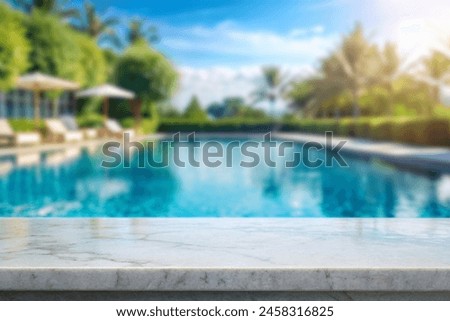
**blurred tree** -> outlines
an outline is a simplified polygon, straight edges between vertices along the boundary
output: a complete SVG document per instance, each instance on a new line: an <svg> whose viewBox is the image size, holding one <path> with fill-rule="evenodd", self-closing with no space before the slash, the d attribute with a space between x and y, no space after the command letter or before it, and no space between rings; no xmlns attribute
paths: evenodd
<svg viewBox="0 0 450 321"><path fill-rule="evenodd" d="M441 88L448 82L450 74L450 59L444 54L438 51L433 51L428 57L424 58L423 63L424 70L423 71L423 75L426 81L430 83L432 87L432 94L435 102L440 104L441 100Z"/></svg>
<svg viewBox="0 0 450 321"><path fill-rule="evenodd" d="M269 117L265 111L261 109L252 107L250 106L241 106L241 107L236 115L237 117L249 119L264 119L269 118Z"/></svg>
<svg viewBox="0 0 450 321"><path fill-rule="evenodd" d="M34 11L27 21L27 36L31 45L31 50L29 58L31 71L39 71L48 74L80 82L83 83L83 72L78 62L82 53L78 43L74 38L74 32L65 25L60 22L56 17L44 14L39 11Z"/></svg>
<svg viewBox="0 0 450 321"><path fill-rule="evenodd" d="M129 44L134 44L143 40L147 41L151 43L158 42L159 38L156 27L148 25L146 21L138 18L135 18L129 21L128 29L127 40Z"/></svg>
<svg viewBox="0 0 450 321"><path fill-rule="evenodd" d="M206 113L202 108L198 99L197 96L193 96L186 109L184 113L184 117L190 119L199 121L203 121L208 119L208 117Z"/></svg>
<svg viewBox="0 0 450 321"><path fill-rule="evenodd" d="M222 103L214 102L207 107L207 112L212 118L217 119L225 117L226 111L226 106Z"/></svg>
<svg viewBox="0 0 450 321"><path fill-rule="evenodd" d="M251 118L256 119L267 118L268 116L265 111L261 109L255 108L246 104L243 98L239 97L227 97L220 103L215 102L209 105L207 109L207 113L213 118L220 119L220 118L231 117Z"/></svg>
<svg viewBox="0 0 450 321"><path fill-rule="evenodd" d="M94 40L73 30L66 25L62 23L55 17L35 10L27 21L27 36L31 45L31 51L29 57L31 71L36 71L68 79L78 82L82 86L91 86L105 81L107 74L107 64L103 52L97 45Z"/></svg>
<svg viewBox="0 0 450 321"><path fill-rule="evenodd" d="M380 85L372 87L365 91L360 98L359 103L361 107L361 111L363 115L369 116L394 115L394 92L392 83L389 82L384 84L384 86Z"/></svg>
<svg viewBox="0 0 450 321"><path fill-rule="evenodd" d="M290 88L286 94L286 98L290 100L289 106L291 109L303 114L303 113L314 98L314 87L311 81L301 81L292 83Z"/></svg>
<svg viewBox="0 0 450 321"><path fill-rule="evenodd" d="M319 114L324 114L326 109L329 113L332 108L335 119L339 119L343 111L342 101L342 97L348 97L349 90L344 87L341 81L340 70L340 65L335 55L331 56L326 58L322 61L319 75L309 80L312 90L312 97L305 110L307 114L314 115L321 111Z"/></svg>
<svg viewBox="0 0 450 321"><path fill-rule="evenodd" d="M128 48L118 60L115 66L114 76L118 85L135 93L136 97L133 103L133 112L136 118L136 125L139 126L142 110L142 103L150 104L170 98L176 87L178 75L171 63L160 53L151 48L146 41L139 41Z"/></svg>
<svg viewBox="0 0 450 321"><path fill-rule="evenodd" d="M360 24L357 24L351 33L344 37L338 48L327 57L322 60L317 75L302 83L294 84L288 94L293 106L304 110L307 115L320 115L324 117L333 114L336 118L340 117L342 112L346 113L349 96L352 108L351 114L356 118L361 114L360 101L363 94L374 85L381 83L383 78L392 78L397 69L393 49L388 45L385 51L386 56L382 63L378 48L367 40ZM380 64L384 70L380 74Z"/></svg>
<svg viewBox="0 0 450 321"><path fill-rule="evenodd" d="M107 63L106 68L107 80L110 82L114 82L114 78L115 66L119 58L119 54L112 50L107 48L103 48L103 54Z"/></svg>
<svg viewBox="0 0 450 321"><path fill-rule="evenodd" d="M82 34L74 34L73 38L77 44L80 49L80 54L78 58L79 65L79 69L81 73L80 77L80 81L81 85L86 86L93 86L104 82L107 78L107 64L103 50L99 48L94 40Z"/></svg>
<svg viewBox="0 0 450 321"><path fill-rule="evenodd" d="M14 3L25 12L30 14L36 9L46 13L52 14L57 16L61 18L71 18L78 17L79 13L77 9L73 8L66 8L66 3L67 5L68 0L63 1L53 0L13 0Z"/></svg>
<svg viewBox="0 0 450 321"><path fill-rule="evenodd" d="M111 42L114 46L120 46L120 41L116 31L113 27L119 23L118 19L112 17L103 19L98 15L94 6L94 5L87 1L85 1L84 4L83 11L80 15L78 23L74 25L75 29L85 33L100 42L103 41L107 41Z"/></svg>
<svg viewBox="0 0 450 321"><path fill-rule="evenodd" d="M258 102L266 100L269 102L272 116L274 115L275 109L275 104L277 100L283 95L286 85L283 81L283 76L280 69L274 66L269 66L262 69L262 83L253 94L255 97L255 102Z"/></svg>
<svg viewBox="0 0 450 321"><path fill-rule="evenodd" d="M394 98L394 87L393 89L394 82L402 73L404 66L400 57L398 53L396 45L390 42L386 43L380 56L380 73L381 77L380 82L385 89L387 93L385 101L384 101L387 107L387 113L385 114L393 115L394 113L393 96Z"/></svg>
<svg viewBox="0 0 450 321"><path fill-rule="evenodd" d="M238 116L241 112L243 109L247 108L247 107L243 98L239 97L228 97L224 98L223 103L225 110L224 117L229 117Z"/></svg>
<svg viewBox="0 0 450 321"><path fill-rule="evenodd" d="M404 115L409 110L411 115L420 114L431 115L436 102L431 91L429 85L426 81L417 79L414 75L403 75L393 82L394 98L394 114L399 114L399 112Z"/></svg>
<svg viewBox="0 0 450 321"><path fill-rule="evenodd" d="M181 118L182 116L182 114L180 110L178 110L175 106L165 103L167 104L159 104L158 107L158 113L161 117L166 118Z"/></svg>
<svg viewBox="0 0 450 321"><path fill-rule="evenodd" d="M361 25L357 24L352 32L348 35L344 37L342 43L334 54L332 58L328 60L328 64L336 64L329 67L327 78L335 85L340 86L343 91L347 90L351 93L353 108L353 116L357 118L360 114L359 100L364 90L380 81L379 66L379 53L377 47L369 42L366 38Z"/></svg>
<svg viewBox="0 0 450 321"><path fill-rule="evenodd" d="M23 18L21 14L9 8L6 4L0 3L0 15L2 18L0 32L0 89L5 91L13 87L15 79L23 72L27 69L28 65L29 44L25 36L26 30L23 25Z"/></svg>

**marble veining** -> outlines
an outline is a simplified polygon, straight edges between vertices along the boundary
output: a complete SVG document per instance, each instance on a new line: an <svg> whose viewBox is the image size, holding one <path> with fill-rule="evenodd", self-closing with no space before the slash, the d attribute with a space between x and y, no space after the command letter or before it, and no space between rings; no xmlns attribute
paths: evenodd
<svg viewBox="0 0 450 321"><path fill-rule="evenodd" d="M81 290L104 291L128 290L149 291L260 291L268 290L289 291L450 291L450 220L440 219L237 219L230 218L206 219L24 219L0 219L0 290Z"/></svg>

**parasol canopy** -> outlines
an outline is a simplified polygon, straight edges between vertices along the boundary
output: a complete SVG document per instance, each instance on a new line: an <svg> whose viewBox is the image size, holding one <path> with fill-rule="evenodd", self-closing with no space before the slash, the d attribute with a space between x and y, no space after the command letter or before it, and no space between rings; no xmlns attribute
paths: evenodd
<svg viewBox="0 0 450 321"><path fill-rule="evenodd" d="M109 84L105 84L95 87L91 88L78 92L76 95L77 98L94 97L101 97L104 99L103 104L103 113L105 118L109 117L108 116L109 106L109 98L114 98L133 99L136 95L132 92L116 86Z"/></svg>
<svg viewBox="0 0 450 321"><path fill-rule="evenodd" d="M35 120L38 121L40 117L40 92L44 91L53 90L75 90L79 88L79 86L77 83L66 80L48 75L37 72L33 72L19 77L16 82L16 87L20 89L30 90L33 91L34 111Z"/></svg>

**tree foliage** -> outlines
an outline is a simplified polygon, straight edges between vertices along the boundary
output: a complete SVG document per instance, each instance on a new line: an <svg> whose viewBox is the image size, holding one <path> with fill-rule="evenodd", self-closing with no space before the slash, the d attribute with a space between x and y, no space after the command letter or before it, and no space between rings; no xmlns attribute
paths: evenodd
<svg viewBox="0 0 450 321"><path fill-rule="evenodd" d="M33 11L38 10L46 14L51 14L57 16L61 18L70 18L77 17L80 13L74 8L68 8L66 5L68 1L48 0L14 0L13 2L20 8L25 12L31 14Z"/></svg>
<svg viewBox="0 0 450 321"><path fill-rule="evenodd" d="M77 44L80 49L80 54L78 58L78 62L80 70L79 80L83 86L92 86L100 84L106 81L108 73L108 68L105 54L104 53L101 48L98 47L94 40L84 35L80 34L74 34L74 38Z"/></svg>
<svg viewBox="0 0 450 321"><path fill-rule="evenodd" d="M393 43L387 43L381 48L369 41L365 36L361 26L357 24L353 31L344 37L335 50L322 60L317 74L305 81L294 83L287 95L292 107L297 110L302 110L307 116L318 117L332 117L370 115L410 115L433 114L433 109L439 102L439 90L450 77L450 59L443 54L435 51L429 56L422 60L422 73L411 73L411 65L406 65Z"/></svg>
<svg viewBox="0 0 450 321"><path fill-rule="evenodd" d="M156 27L152 25L148 25L147 21L143 19L135 18L130 20L128 24L127 39L128 43L132 45L138 42L147 41L151 43L159 41L158 33Z"/></svg>
<svg viewBox="0 0 450 321"><path fill-rule="evenodd" d="M82 72L79 67L78 60L81 55L81 50L73 36L73 31L63 24L55 17L38 11L34 11L28 20L27 29L27 36L31 45L31 50L29 59L30 63L30 70L37 71L75 81L82 81Z"/></svg>
<svg viewBox="0 0 450 321"><path fill-rule="evenodd" d="M430 53L431 54L423 59L423 64L424 68L423 75L426 81L430 82L432 87L432 91L433 97L436 102L440 102L441 87L450 81L450 58L443 53L435 50Z"/></svg>
<svg viewBox="0 0 450 321"><path fill-rule="evenodd" d="M262 81L258 88L253 94L255 98L255 102L268 101L273 112L277 99L281 98L286 88L286 85L284 81L284 77L279 67L273 66L267 66L262 68Z"/></svg>
<svg viewBox="0 0 450 321"><path fill-rule="evenodd" d="M30 70L44 73L75 81L84 86L91 86L103 82L106 78L107 68L104 53L97 45L94 40L73 30L66 25L60 22L57 17L36 11L35 10L28 20L27 36L31 45L31 50L29 58L30 64Z"/></svg>
<svg viewBox="0 0 450 321"><path fill-rule="evenodd" d="M199 121L203 121L208 119L207 113L204 111L197 97L193 96L190 101L186 108L184 113L184 117L190 119Z"/></svg>
<svg viewBox="0 0 450 321"><path fill-rule="evenodd" d="M261 109L255 108L246 104L243 98L239 97L228 97L223 99L221 103L216 102L209 105L207 109L207 113L213 118L217 119L224 118L235 117L253 119L258 119L269 118L265 111Z"/></svg>
<svg viewBox="0 0 450 321"><path fill-rule="evenodd" d="M132 108L134 116L136 119L135 125L139 127L141 120L142 112L154 107L154 103L170 98L176 87L178 75L171 63L160 53L151 48L146 41L139 41L125 51L123 55L118 58L115 67L114 77L118 85L135 93L136 97L132 102Z"/></svg>
<svg viewBox="0 0 450 321"><path fill-rule="evenodd" d="M28 68L28 64L29 44L25 36L26 30L23 25L24 16L14 11L4 4L0 2L0 15L2 18L0 32L0 90L9 90L14 84L15 79Z"/></svg>
<svg viewBox="0 0 450 321"><path fill-rule="evenodd" d="M115 17L103 18L99 16L94 5L86 1L84 4L83 9L80 13L78 23L74 24L75 29L84 33L95 39L100 42L103 41L108 41L117 46L120 45L120 41L116 31L114 28L120 21Z"/></svg>
<svg viewBox="0 0 450 321"><path fill-rule="evenodd" d="M123 55L119 57L115 67L115 71L114 75L118 85L129 90L134 92L138 98L144 101L146 100L155 102L170 98L176 87L177 83L178 75L171 63L160 53L151 48L146 42L141 41L128 48Z"/></svg>

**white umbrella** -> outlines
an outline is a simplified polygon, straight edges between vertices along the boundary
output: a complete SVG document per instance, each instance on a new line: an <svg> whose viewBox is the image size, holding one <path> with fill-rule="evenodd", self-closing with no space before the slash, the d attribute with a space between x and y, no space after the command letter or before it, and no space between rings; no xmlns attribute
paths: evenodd
<svg viewBox="0 0 450 321"><path fill-rule="evenodd" d="M16 87L22 89L29 90L33 91L34 101L34 114L36 122L40 119L40 92L50 90L75 90L79 88L79 86L77 83L36 72L28 74L24 75L18 78L16 82Z"/></svg>
<svg viewBox="0 0 450 321"><path fill-rule="evenodd" d="M117 98L132 99L136 96L133 92L123 89L113 85L108 84L104 84L96 87L91 88L78 92L76 95L77 98L88 97L103 97L103 113L105 118L109 117L108 116L109 108L109 98Z"/></svg>

